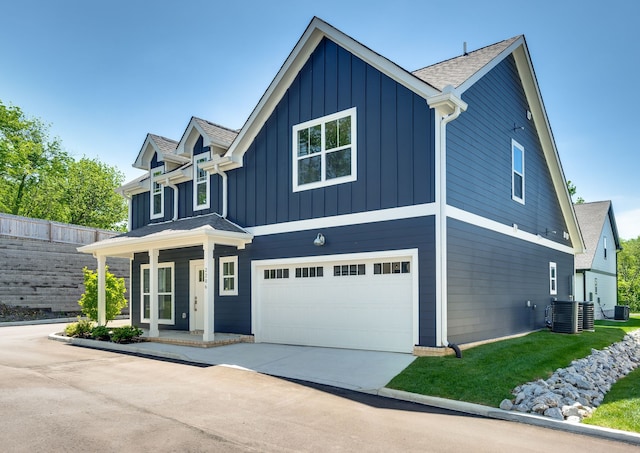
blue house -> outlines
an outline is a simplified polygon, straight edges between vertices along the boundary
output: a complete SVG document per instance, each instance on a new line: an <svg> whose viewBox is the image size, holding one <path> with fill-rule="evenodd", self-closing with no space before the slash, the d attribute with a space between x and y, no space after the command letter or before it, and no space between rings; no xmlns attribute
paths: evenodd
<svg viewBox="0 0 640 453"><path fill-rule="evenodd" d="M131 258L131 321L157 337L164 328L200 333L204 341L212 341L217 333L251 334L257 342L423 353L445 352L447 346L482 341L530 331L544 326L544 307L554 298L567 300L573 296L574 257L584 246L524 37L518 36L413 72L404 69L318 18L313 19L240 131L193 117L179 141L149 134L133 165L148 173L120 189L130 201L130 233L80 248L98 259L98 274L103 276L106 256L125 256Z"/></svg>

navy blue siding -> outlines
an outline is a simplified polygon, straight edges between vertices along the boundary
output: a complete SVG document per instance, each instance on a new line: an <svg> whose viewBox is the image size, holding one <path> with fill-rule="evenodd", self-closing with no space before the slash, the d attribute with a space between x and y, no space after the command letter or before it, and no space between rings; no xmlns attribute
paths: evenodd
<svg viewBox="0 0 640 453"><path fill-rule="evenodd" d="M189 260L203 259L203 251L201 247L190 247L192 248L160 250L158 261L159 263L170 262L174 262L174 271L175 273L174 280L175 285L174 292L175 325L169 325L160 324L158 329L181 330L189 330ZM141 308L140 299L140 265L149 263L149 256L145 253L136 253L132 263L130 305L130 309L132 316L132 323L137 326L148 328L149 324L140 322L140 312ZM182 318L182 313L186 313L186 318Z"/></svg>
<svg viewBox="0 0 640 453"><path fill-rule="evenodd" d="M557 233L546 238L568 245L562 234L567 229L560 207L533 120L528 120L526 112L529 108L513 57L509 56L463 94L463 99L470 104L468 110L447 126L447 202L451 205L507 225L517 224L520 230L544 235L547 230ZM511 142L512 138L525 148L525 206L512 199L512 169ZM514 124L518 127L523 126L524 130L514 128Z"/></svg>
<svg viewBox="0 0 640 453"><path fill-rule="evenodd" d="M448 218L448 340L454 343L465 343L484 340L533 330L544 327L544 310L553 297L567 301L571 291L570 281L573 277L574 261L573 255L561 252L496 233ZM555 297L549 294L549 261L557 262L558 293ZM527 300L531 302L531 309L526 306Z"/></svg>
<svg viewBox="0 0 640 453"><path fill-rule="evenodd" d="M433 114L424 100L335 44L326 39L320 43L289 88L246 152L243 167L229 173L229 218L240 225L253 226L433 202L434 198ZM292 193L292 129L295 124L357 106L358 162L358 178L356 182Z"/></svg>

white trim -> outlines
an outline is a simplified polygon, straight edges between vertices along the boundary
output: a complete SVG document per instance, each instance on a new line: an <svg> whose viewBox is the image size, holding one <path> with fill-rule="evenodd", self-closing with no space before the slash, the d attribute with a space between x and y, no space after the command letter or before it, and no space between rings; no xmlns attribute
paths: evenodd
<svg viewBox="0 0 640 453"><path fill-rule="evenodd" d="M219 257L219 296L234 296L238 295L238 285L239 281L238 276L238 256L228 256L224 257ZM229 278L233 279L233 289L229 290L224 290L224 282L225 278ZM224 265L228 263L232 263L234 268L234 273L226 275L224 273Z"/></svg>
<svg viewBox="0 0 640 453"><path fill-rule="evenodd" d="M297 192L355 181L357 180L357 109L354 107L345 110L297 124L292 127L292 184L293 192ZM351 131L351 140L349 145L329 150L325 148L326 140L325 127L327 123L341 119L346 117L350 117ZM347 148L351 149L351 165L350 174L344 176L331 179L326 179L326 162L328 154ZM321 126L321 148L320 152L314 155L298 156L298 132L313 126ZM313 157L321 157L320 180L315 182L299 184L298 164L301 160L310 158Z"/></svg>
<svg viewBox="0 0 640 453"><path fill-rule="evenodd" d="M492 231L497 233L502 234L559 251L565 253L574 254L575 250L571 247L546 239L537 234L529 233L513 227L513 225L506 225L480 216L451 206L447 206L447 217L462 221L469 224Z"/></svg>
<svg viewBox="0 0 640 453"><path fill-rule="evenodd" d="M150 182L149 190L150 194L150 220L164 218L164 187L161 182L162 177L164 173L164 166L158 166L149 170L150 176L149 180ZM154 210L155 201L154 199L157 194L161 195L160 196L160 212L155 214ZM154 190L154 185L158 185L160 191L156 193Z"/></svg>
<svg viewBox="0 0 640 453"><path fill-rule="evenodd" d="M157 296L171 294L171 319L164 319L158 318L158 324L172 325L175 324L175 267L174 262L161 262L163 263L158 263L157 268L159 270L163 268L171 268L171 292L169 293L156 291ZM147 269L151 270L151 264L140 264L140 321L144 323L151 323L151 318L144 318L144 270ZM151 299L153 292L151 286L150 289L149 296ZM155 284L159 283L158 278L155 278ZM150 286L154 280L150 278ZM153 306L150 302L150 311Z"/></svg>
<svg viewBox="0 0 640 453"><path fill-rule="evenodd" d="M250 227L245 228L246 231L255 236L260 236L309 230L362 224L393 220L430 216L436 215L436 205L433 203L422 204L349 214L310 219Z"/></svg>
<svg viewBox="0 0 640 453"><path fill-rule="evenodd" d="M414 345L419 344L419 271L418 248L413 249L387 250L383 251L352 253L333 255L296 257L291 258L277 259L253 260L251 264L251 280L252 284L251 299L251 324L252 332L258 339L261 333L259 329L261 317L260 293L260 275L259 268L268 266L281 265L294 265L308 263L321 263L347 261L368 260L409 257L411 262L412 288L412 336Z"/></svg>
<svg viewBox="0 0 640 453"><path fill-rule="evenodd" d="M201 164L202 164L210 160L210 150L204 153L193 155L193 174L192 178L193 190L193 210L197 211L211 208L210 207L210 182L211 176L207 171L201 168ZM204 204L198 205L198 193L197 189L200 184L204 184L206 192L206 200ZM202 182L198 182L198 171L203 171L206 179Z"/></svg>
<svg viewBox="0 0 640 453"><path fill-rule="evenodd" d="M512 164L511 173L512 185L512 199L515 201L524 205L525 203L525 193L526 181L525 177L526 173L525 168L525 156L526 156L524 147L519 143L513 139L511 141L511 150ZM515 167L515 151L516 149L520 151L522 155L522 171L517 171ZM522 179L522 197L518 197L515 192L516 187L516 183L515 176L517 173Z"/></svg>

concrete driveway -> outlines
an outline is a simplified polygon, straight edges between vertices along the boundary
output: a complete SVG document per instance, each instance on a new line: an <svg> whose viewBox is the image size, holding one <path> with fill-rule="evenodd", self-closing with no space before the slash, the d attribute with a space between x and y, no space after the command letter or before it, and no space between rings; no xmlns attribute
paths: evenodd
<svg viewBox="0 0 640 453"><path fill-rule="evenodd" d="M274 376L305 381L369 393L376 393L416 358L410 354L284 345L260 343L242 343L210 348L202 348L149 342L126 345L74 339L52 335L52 339L89 347L135 353L164 358L205 364L230 366Z"/></svg>

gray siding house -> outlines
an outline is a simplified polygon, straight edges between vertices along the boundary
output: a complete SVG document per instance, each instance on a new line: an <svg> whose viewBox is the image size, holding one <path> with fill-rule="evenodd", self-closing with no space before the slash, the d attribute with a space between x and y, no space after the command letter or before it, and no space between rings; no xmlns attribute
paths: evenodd
<svg viewBox="0 0 640 453"><path fill-rule="evenodd" d="M574 205L578 221L584 240L586 248L585 253L576 256L576 270L575 295L577 301L594 301L595 319L601 319L607 317L613 318L617 299L617 251L621 249L615 218L611 201L602 201Z"/></svg>
<svg viewBox="0 0 640 453"><path fill-rule="evenodd" d="M404 69L318 18L313 19L240 131L193 117L179 140L149 134L133 165L148 172L120 189L131 202L130 233L80 249L97 257L99 273L107 256L125 256L131 259L131 321L159 337L164 329L191 330L211 342L217 333L251 334L256 342L422 353L443 353L450 347L544 328L544 308L552 298L572 298L575 254L582 252L583 243L524 37L518 36L413 72Z"/></svg>

